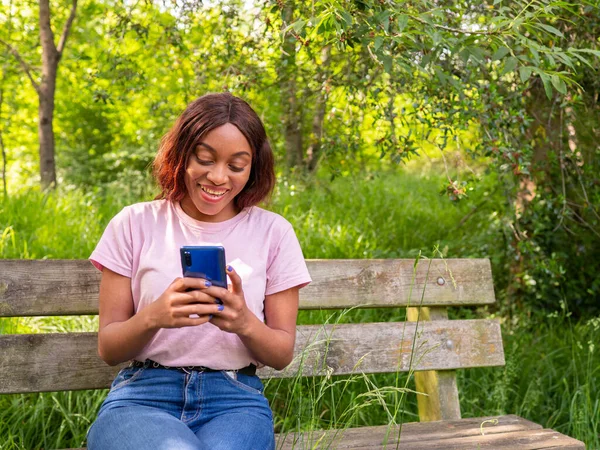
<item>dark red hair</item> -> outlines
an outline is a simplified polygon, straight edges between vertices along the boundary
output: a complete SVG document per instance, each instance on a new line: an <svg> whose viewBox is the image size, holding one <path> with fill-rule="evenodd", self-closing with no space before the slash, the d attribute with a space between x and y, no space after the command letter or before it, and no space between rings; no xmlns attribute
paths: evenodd
<svg viewBox="0 0 600 450"><path fill-rule="evenodd" d="M153 172L162 192L155 198L173 201L181 201L187 192L184 177L188 159L208 132L228 123L235 125L246 138L252 150L252 164L249 179L244 188L234 199L235 205L240 209L258 204L271 194L275 184L274 161L273 153L262 122L254 110L243 100L229 93L206 94L190 104L181 115L171 129L163 138L153 164Z"/></svg>

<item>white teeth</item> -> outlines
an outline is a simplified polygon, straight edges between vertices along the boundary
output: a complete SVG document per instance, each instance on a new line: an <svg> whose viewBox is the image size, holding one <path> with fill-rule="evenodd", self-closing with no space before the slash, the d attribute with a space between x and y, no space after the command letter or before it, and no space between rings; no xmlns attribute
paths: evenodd
<svg viewBox="0 0 600 450"><path fill-rule="evenodd" d="M203 191L211 195L216 196L222 196L228 192L226 191L214 191L207 188L201 185L202 186L200 186Z"/></svg>

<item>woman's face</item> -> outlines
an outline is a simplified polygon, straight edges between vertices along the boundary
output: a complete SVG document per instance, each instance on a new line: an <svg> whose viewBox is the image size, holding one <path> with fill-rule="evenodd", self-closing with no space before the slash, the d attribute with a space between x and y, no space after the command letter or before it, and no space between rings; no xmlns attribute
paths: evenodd
<svg viewBox="0 0 600 450"><path fill-rule="evenodd" d="M187 192L181 203L182 209L190 216L200 221L209 222L221 222L232 218L239 212L235 206L233 200L242 190L248 181L250 175L252 160L252 150L247 140L235 125L228 123L210 131L196 148L189 158L184 178Z"/></svg>

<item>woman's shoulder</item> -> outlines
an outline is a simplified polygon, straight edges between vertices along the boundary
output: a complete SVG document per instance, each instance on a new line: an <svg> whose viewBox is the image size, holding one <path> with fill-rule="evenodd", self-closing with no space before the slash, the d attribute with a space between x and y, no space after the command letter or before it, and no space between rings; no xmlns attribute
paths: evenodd
<svg viewBox="0 0 600 450"><path fill-rule="evenodd" d="M249 214L252 225L261 227L262 228L274 228L283 232L285 232L293 228L292 224L280 214L265 209L257 206L253 206Z"/></svg>
<svg viewBox="0 0 600 450"><path fill-rule="evenodd" d="M138 216L154 215L157 213L167 210L170 206L169 201L164 199L160 200L156 200L136 203L124 207L119 214L130 216Z"/></svg>
<svg viewBox="0 0 600 450"><path fill-rule="evenodd" d="M169 217L168 211L171 206L169 201L165 200L152 200L154 201L141 202L129 205L122 208L121 211L114 216L111 222L132 228L144 228L147 226L153 226L156 222L161 221L160 217Z"/></svg>

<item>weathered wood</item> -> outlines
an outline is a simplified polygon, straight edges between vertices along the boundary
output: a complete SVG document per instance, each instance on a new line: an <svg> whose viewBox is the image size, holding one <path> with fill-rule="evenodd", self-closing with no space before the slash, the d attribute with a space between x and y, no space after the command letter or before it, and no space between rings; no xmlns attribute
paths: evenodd
<svg viewBox="0 0 600 450"><path fill-rule="evenodd" d="M416 423L406 423L402 425L400 442L406 445L424 440L437 441L451 437L481 436L482 430L484 434L499 433L505 433L528 430L542 430L541 426L532 422L514 415L489 417L471 418L452 421L439 421ZM332 448L341 449L363 447L370 445L381 446L385 441L392 445L397 441L400 426L371 426L365 427L334 430L319 430L297 433L279 433L277 437L278 449L296 449L309 448L318 441L323 444L318 448L328 448L327 444ZM491 421L498 421L494 426Z"/></svg>
<svg viewBox="0 0 600 450"><path fill-rule="evenodd" d="M296 357L291 365L283 372L264 367L259 372L260 377L294 377L299 369L304 376L333 375L360 373L374 373L416 370L447 369L504 365L500 326L495 320L470 320L420 323L378 323L298 326L296 345ZM12 335L0 336L0 393L34 392L107 388L116 372L115 368L108 367L97 355L97 333L54 333L56 334ZM415 350L412 359L413 341Z"/></svg>
<svg viewBox="0 0 600 450"><path fill-rule="evenodd" d="M577 449L585 449L585 445L581 442L552 430L547 430L536 424L516 416L505 416L464 419L456 421L441 421L404 424L401 428L400 441L397 448L399 427L393 426L366 427L341 430L315 431L310 432L282 434L278 436L277 448L283 450L321 448L344 449L384 449L437 450L504 449L525 450L562 448ZM493 424L491 420L498 420L498 424Z"/></svg>
<svg viewBox="0 0 600 450"><path fill-rule="evenodd" d="M48 315L46 316L98 314L98 298L100 274L88 261L82 260L0 260L0 316L27 316Z"/></svg>
<svg viewBox="0 0 600 450"><path fill-rule="evenodd" d="M406 259L392 260L308 260L307 264L313 280L309 286L301 290L300 309L318 309L364 307L392 307L421 304L427 306L490 304L495 302L489 259L477 259L421 260L414 272L414 261ZM47 316L97 314L100 273L86 260L0 260L0 316Z"/></svg>
<svg viewBox="0 0 600 450"><path fill-rule="evenodd" d="M416 370L445 370L472 367L499 366L504 365L504 356L499 322L492 320L474 320L462 321L455 321L412 323L406 322L384 323L375 323L301 326L297 330L296 355L301 355L281 375L274 371L273 376L278 376L297 373L297 368L301 366L303 375L316 375L360 373L375 373ZM265 375L272 376L270 371L266 371Z"/></svg>
<svg viewBox="0 0 600 450"><path fill-rule="evenodd" d="M456 380L456 371L446 370L448 371L427 371L417 372L414 374L416 391L425 394L417 396L419 418L421 422L445 420L457 420L461 418L460 405ZM407 320L414 322L425 321L448 320L447 308L427 308L429 307L416 308L410 307L407 311Z"/></svg>
<svg viewBox="0 0 600 450"><path fill-rule="evenodd" d="M545 430L539 425L514 415L495 417L472 418L453 421L414 423L407 423L402 426L399 449L411 450L440 449L473 450L486 448L507 450L560 449L585 449L585 445L581 442L551 430ZM338 430L317 431L298 433L279 433L276 438L277 442L276 448L280 450L329 449L389 449L395 449L398 435L399 427L373 426ZM491 420L498 420L497 424L493 424Z"/></svg>
<svg viewBox="0 0 600 450"><path fill-rule="evenodd" d="M414 260L401 259L397 260L317 260L309 261L309 269L314 282L302 291L303 308L310 309L333 308L345 308L369 304L374 307L416 305L421 303L426 306L442 306L476 304L488 304L495 303L490 262L484 259L420 260L415 271Z"/></svg>

